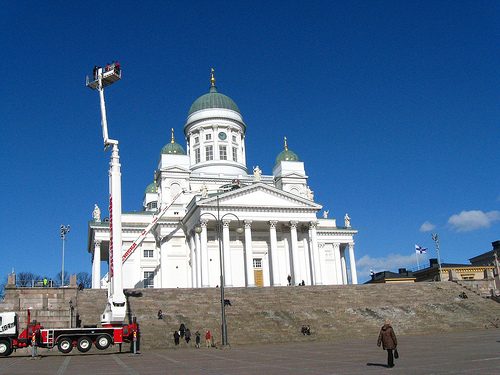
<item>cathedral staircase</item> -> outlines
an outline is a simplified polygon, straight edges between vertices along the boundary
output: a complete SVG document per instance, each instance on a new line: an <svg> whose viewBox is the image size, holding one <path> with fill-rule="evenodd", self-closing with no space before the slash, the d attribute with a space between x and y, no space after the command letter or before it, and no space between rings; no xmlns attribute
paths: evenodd
<svg viewBox="0 0 500 375"><path fill-rule="evenodd" d="M373 340L386 317L392 320L397 334L421 334L462 330L493 328L500 311L500 304L471 293L467 299L460 299L459 294L464 290L461 286L451 282L435 282L431 283L351 285L343 286L314 286L259 288L225 288L225 298L230 300L231 306L225 307L228 329L228 340L231 345L320 340L325 341L354 337L366 337ZM173 332L183 323L191 330L193 341L188 345L194 347L194 332L199 329L204 345L204 332L209 328L215 335L215 341L220 344L220 289L216 288L200 289L136 289L126 291L131 313L140 323L142 349L173 347ZM104 308L106 299L106 290L84 290L78 292L78 313L83 325L96 324ZM303 324L311 327L312 336L303 336L300 331ZM157 319L157 313L160 308L164 315L162 320ZM187 346L183 341L180 347Z"/></svg>

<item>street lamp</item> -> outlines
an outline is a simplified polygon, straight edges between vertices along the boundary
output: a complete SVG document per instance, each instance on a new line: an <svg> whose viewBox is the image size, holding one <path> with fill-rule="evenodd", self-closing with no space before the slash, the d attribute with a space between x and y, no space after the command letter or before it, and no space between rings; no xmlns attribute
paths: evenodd
<svg viewBox="0 0 500 375"><path fill-rule="evenodd" d="M216 222L216 230L218 242L219 251L220 269L220 290L221 312L221 330L222 346L228 345L227 334L227 326L225 312L224 280L225 273L224 268L223 248L222 243L222 237L223 219L227 216L232 216L238 220L238 227L236 231L239 234L243 233L243 229L241 226L241 222L237 215L230 213L226 213L221 218L220 214L219 199L219 195L216 196L217 208L217 216L211 213L206 212L200 215L200 218L206 215L213 217ZM199 234L203 229L199 226L195 226L195 232Z"/></svg>
<svg viewBox="0 0 500 375"><path fill-rule="evenodd" d="M65 241L67 233L69 233L70 229L70 225L60 225L60 236L62 240L62 263L61 282L61 287L65 286L64 285L64 261L65 245Z"/></svg>
<svg viewBox="0 0 500 375"><path fill-rule="evenodd" d="M432 240L435 242L435 246L437 254L438 259L439 277L439 281L442 281L441 269L441 265L439 249L439 238L437 233L433 233L435 234L432 234Z"/></svg>

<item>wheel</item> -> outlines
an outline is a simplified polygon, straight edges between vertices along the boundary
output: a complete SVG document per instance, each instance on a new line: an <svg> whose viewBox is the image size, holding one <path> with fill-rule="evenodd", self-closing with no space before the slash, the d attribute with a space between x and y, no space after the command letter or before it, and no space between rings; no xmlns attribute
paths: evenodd
<svg viewBox="0 0 500 375"><path fill-rule="evenodd" d="M9 341L7 340L0 340L0 356L9 356L12 352L12 348Z"/></svg>
<svg viewBox="0 0 500 375"><path fill-rule="evenodd" d="M99 335L95 343L96 348L100 350L102 350L106 349L110 346L111 342L110 337L106 335Z"/></svg>
<svg viewBox="0 0 500 375"><path fill-rule="evenodd" d="M58 350L62 353L66 354L71 352L73 348L72 341L70 338L63 338L58 341Z"/></svg>
<svg viewBox="0 0 500 375"><path fill-rule="evenodd" d="M92 345L92 341L89 337L83 336L78 339L77 345L77 349L82 353L87 352L91 349Z"/></svg>

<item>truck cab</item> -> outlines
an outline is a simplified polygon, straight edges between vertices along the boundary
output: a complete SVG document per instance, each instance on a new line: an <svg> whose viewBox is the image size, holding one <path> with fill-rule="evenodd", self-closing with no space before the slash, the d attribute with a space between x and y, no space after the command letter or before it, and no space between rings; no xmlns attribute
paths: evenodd
<svg viewBox="0 0 500 375"><path fill-rule="evenodd" d="M0 314L0 356L7 356L11 354L13 350L13 341L16 340L17 342L18 334L18 315L14 312L4 312Z"/></svg>

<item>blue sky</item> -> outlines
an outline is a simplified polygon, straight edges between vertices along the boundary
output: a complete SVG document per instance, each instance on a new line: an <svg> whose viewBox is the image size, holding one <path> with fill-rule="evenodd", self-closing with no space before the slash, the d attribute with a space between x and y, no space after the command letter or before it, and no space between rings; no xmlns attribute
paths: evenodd
<svg viewBox="0 0 500 375"><path fill-rule="evenodd" d="M434 255L431 231L440 234L442 262L467 263L470 257L491 249L491 242L500 239L500 202L498 144L499 94L499 3L494 1L345 1L286 1L191 1L184 4L172 1L112 2L46 2L23 1L3 3L0 15L1 67L0 106L2 136L0 142L2 212L0 222L2 243L1 278L13 269L53 275L61 270L60 224L72 225L66 244L65 269L70 272L90 271L91 262L87 250L87 225L95 202L105 211L107 206L109 153L103 153L98 95L85 87L83 81L94 65L120 60L124 78L106 91L110 136L120 141L124 211L141 210L144 189L151 181L162 146L169 141L171 126L182 141L182 130L190 104L209 89L209 68L215 66L218 90L236 101L247 124L247 167L259 165L265 174L271 174L274 161L283 146L283 136L288 136L289 146L303 161L317 200L340 222L347 211L358 234L355 241L359 279L366 280L370 267L377 271L415 266L414 243L431 248L421 264Z"/></svg>

